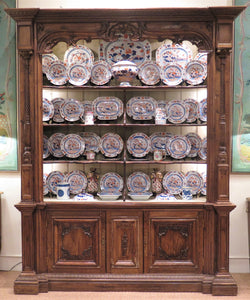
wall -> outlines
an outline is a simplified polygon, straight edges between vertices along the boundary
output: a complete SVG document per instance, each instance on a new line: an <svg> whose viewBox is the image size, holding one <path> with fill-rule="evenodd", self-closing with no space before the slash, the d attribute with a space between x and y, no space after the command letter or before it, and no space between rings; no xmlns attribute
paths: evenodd
<svg viewBox="0 0 250 300"><path fill-rule="evenodd" d="M0 190L4 192L2 199L2 232L3 236L2 241L3 246L0 255L0 269L4 270L8 270L17 263L21 261L21 241L20 216L19 212L15 209L14 205L20 201L20 173L0 173ZM230 272L249 272L249 258L246 202L246 197L250 197L250 187L249 183L250 179L250 175L238 175L232 174L230 180L230 193L231 201L238 206L231 214L230 233ZM84 1L78 0L17 0L17 7L63 8L89 8L100 7L111 8L122 7L120 8L152 7L152 0L137 0L135 5L135 0L129 0L120 3L114 0L106 0L104 6L100 5L100 0L93 0L89 2ZM187 7L192 6L196 7L198 1L199 5L204 7L211 6L221 6L232 5L232 0L214 0L216 1L204 0L195 1L187 0L174 1L162 0L158 0L156 7ZM20 265L17 265L15 270L20 269Z"/></svg>

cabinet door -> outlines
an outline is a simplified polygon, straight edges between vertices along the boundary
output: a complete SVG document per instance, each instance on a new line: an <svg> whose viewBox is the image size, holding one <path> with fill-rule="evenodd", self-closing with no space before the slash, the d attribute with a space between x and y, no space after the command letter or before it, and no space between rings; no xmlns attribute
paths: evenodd
<svg viewBox="0 0 250 300"><path fill-rule="evenodd" d="M143 224L142 212L138 211L110 211L107 215L107 221L108 219L107 228L107 266L108 272L115 273L141 273L143 270L143 252L142 248L143 242L142 238L143 238L142 230L143 230L142 224Z"/></svg>
<svg viewBox="0 0 250 300"><path fill-rule="evenodd" d="M203 263L203 211L195 210L186 211L182 210L172 210L168 211L161 211L145 212L145 272L193 272L198 273L202 271Z"/></svg>
<svg viewBox="0 0 250 300"><path fill-rule="evenodd" d="M96 213L88 215L76 216L72 213L68 213L68 216L61 216L57 212L55 215L51 216L49 220L48 252L49 270L51 272L77 272L91 272L96 273L105 271L105 238L104 225L105 220L104 215Z"/></svg>

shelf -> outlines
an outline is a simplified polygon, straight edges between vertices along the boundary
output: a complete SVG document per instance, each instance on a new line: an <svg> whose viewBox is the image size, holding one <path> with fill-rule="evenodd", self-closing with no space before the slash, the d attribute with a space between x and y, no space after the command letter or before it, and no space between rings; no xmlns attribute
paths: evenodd
<svg viewBox="0 0 250 300"><path fill-rule="evenodd" d="M181 126L187 127L185 126L189 127L193 126L198 127L202 126L206 127L207 125L207 123L199 123L201 124L195 123L190 123L174 124L170 123L166 124L152 124L148 123L143 124L127 123L126 124L122 123L103 123L105 124L96 123L92 125L80 123L53 123L49 124L47 123L43 123L43 127L91 127L95 126L100 127L111 127L109 126L118 127L146 127L150 126L155 127L183 127Z"/></svg>
<svg viewBox="0 0 250 300"><path fill-rule="evenodd" d="M133 160L86 160L66 160L60 159L62 160L55 160L51 159L49 160L43 160L44 165L45 164L57 164L55 163L66 164L70 163L77 164L111 164L109 163L116 164L125 164L123 163L130 164L180 164L205 164L208 163L204 160L193 160L189 159L183 160L164 160L160 161L150 160L141 160L137 159Z"/></svg>

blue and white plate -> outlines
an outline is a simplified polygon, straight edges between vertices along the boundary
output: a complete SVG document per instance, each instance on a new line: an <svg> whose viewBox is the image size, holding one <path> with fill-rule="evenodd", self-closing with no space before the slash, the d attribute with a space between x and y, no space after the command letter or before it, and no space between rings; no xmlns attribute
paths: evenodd
<svg viewBox="0 0 250 300"><path fill-rule="evenodd" d="M207 120L207 98L204 99L199 102L199 103L198 111L199 119L204 122L208 121Z"/></svg>
<svg viewBox="0 0 250 300"><path fill-rule="evenodd" d="M186 82L191 85L196 85L200 84L206 79L207 75L207 69L205 65L199 61L194 61L194 60L190 62L185 66L185 76L184 74L185 80Z"/></svg>
<svg viewBox="0 0 250 300"><path fill-rule="evenodd" d="M198 152L198 155L202 160L206 160L207 158L207 138L203 138L205 139L202 139L201 146Z"/></svg>
<svg viewBox="0 0 250 300"><path fill-rule="evenodd" d="M81 171L77 171L72 171L66 175L66 180L70 185L70 193L75 194L79 194L86 189L87 185L87 178L85 174Z"/></svg>
<svg viewBox="0 0 250 300"><path fill-rule="evenodd" d="M139 79L146 85L156 85L160 80L160 69L159 65L155 62L150 60L148 60L146 61L140 65L138 75Z"/></svg>
<svg viewBox="0 0 250 300"><path fill-rule="evenodd" d="M191 98L188 98L184 100L184 102L188 107L188 115L186 121L188 123L192 123L196 121L198 117L198 109L199 105L197 100L196 102L196 100Z"/></svg>
<svg viewBox="0 0 250 300"><path fill-rule="evenodd" d="M64 98L61 98L60 97L52 99L52 103L54 107L54 113L53 118L52 118L54 122L59 123L60 123L64 122L64 118L61 115L60 108L61 106L64 102L65 101Z"/></svg>
<svg viewBox="0 0 250 300"><path fill-rule="evenodd" d="M84 152L90 151L99 152L100 137L96 134L93 132L82 132L78 134L84 139L85 145L85 150Z"/></svg>
<svg viewBox="0 0 250 300"><path fill-rule="evenodd" d="M53 116L54 114L54 107L51 101L50 102L47 98L43 98L43 122L49 121Z"/></svg>
<svg viewBox="0 0 250 300"><path fill-rule="evenodd" d="M48 175L47 174L43 174L43 195L47 195L49 191L47 183L47 177Z"/></svg>
<svg viewBox="0 0 250 300"><path fill-rule="evenodd" d="M84 112L84 109L82 105L78 100L72 99L67 99L69 100L65 100L63 104L60 107L60 113L63 118L67 121L72 122L77 121L80 119Z"/></svg>
<svg viewBox="0 0 250 300"><path fill-rule="evenodd" d="M167 193L175 195L176 194L180 194L182 191L184 185L185 177L183 173L181 172L175 171L171 171L167 173L166 173L163 178L162 184Z"/></svg>
<svg viewBox="0 0 250 300"><path fill-rule="evenodd" d="M93 102L94 111L94 115L100 120L114 120L121 116L123 113L123 103L119 98L115 97L97 97Z"/></svg>
<svg viewBox="0 0 250 300"><path fill-rule="evenodd" d="M124 144L122 138L117 134L111 133L107 133L102 136L100 141L99 148L102 154L107 157L112 158L116 157L117 156L122 152Z"/></svg>
<svg viewBox="0 0 250 300"><path fill-rule="evenodd" d="M208 54L205 52L201 52L199 53L195 56L194 60L196 60L206 65L204 66L207 66L207 58Z"/></svg>
<svg viewBox="0 0 250 300"><path fill-rule="evenodd" d="M91 73L91 72L90 68L86 65L85 65L78 63L73 63L68 66L68 71L67 75L68 75L68 82L75 86L81 86L85 84L89 81Z"/></svg>
<svg viewBox="0 0 250 300"><path fill-rule="evenodd" d="M118 173L110 172L103 175L100 180L100 187L101 191L107 193L107 194L111 193L118 193L122 191L123 187L123 180L121 176Z"/></svg>
<svg viewBox="0 0 250 300"><path fill-rule="evenodd" d="M176 159L181 159L187 156L190 152L191 148L191 144L187 137L183 136L178 136L176 135L169 138L167 145L167 149L170 156Z"/></svg>
<svg viewBox="0 0 250 300"><path fill-rule="evenodd" d="M67 68L67 64L59 60L55 60L57 61L53 61L49 64L48 69L46 74L47 78L52 84L57 85L63 85L68 82Z"/></svg>
<svg viewBox="0 0 250 300"><path fill-rule="evenodd" d="M42 57L42 69L43 73L45 73L46 74L48 70L49 64L54 61L57 61L58 59L58 58L55 54L51 53L52 54L43 54Z"/></svg>
<svg viewBox="0 0 250 300"><path fill-rule="evenodd" d="M140 158L146 156L151 150L151 141L149 137L144 133L138 133L138 132L133 134L128 138L127 143L127 149L129 153L133 156L137 158Z"/></svg>
<svg viewBox="0 0 250 300"><path fill-rule="evenodd" d="M57 184L63 182L65 180L65 176L59 171L52 171L48 176L46 180L48 188L49 191L56 195L57 193Z"/></svg>
<svg viewBox="0 0 250 300"><path fill-rule="evenodd" d="M155 111L157 107L157 103L156 100L151 97L146 96L142 97L143 96L137 96L139 97L134 97L130 99L127 103L126 108L128 116L129 116L135 120L148 120L152 119L155 115Z"/></svg>
<svg viewBox="0 0 250 300"><path fill-rule="evenodd" d="M109 82L112 76L111 70L111 66L105 61L104 60L100 60L95 62L94 63L91 70L91 82L96 85L104 85Z"/></svg>
<svg viewBox="0 0 250 300"><path fill-rule="evenodd" d="M77 45L68 48L64 55L64 62L69 65L73 63L80 64L90 67L92 67L94 60L94 56L92 50L87 47L83 45Z"/></svg>
<svg viewBox="0 0 250 300"><path fill-rule="evenodd" d="M60 144L61 150L66 157L72 158L76 158L83 154L85 147L85 143L83 139L80 135L74 134L68 134L63 137Z"/></svg>
<svg viewBox="0 0 250 300"><path fill-rule="evenodd" d="M203 178L202 177L200 173L196 171L188 171L185 176L185 180L184 184L186 188L190 189L192 194L194 195L199 193L201 190L204 184Z"/></svg>
<svg viewBox="0 0 250 300"><path fill-rule="evenodd" d="M186 121L189 113L189 110L187 104L184 102L180 100L172 100L167 103L166 112L169 123L170 122L174 124L178 124L182 123Z"/></svg>
<svg viewBox="0 0 250 300"><path fill-rule="evenodd" d="M202 143L201 137L197 134L193 132L186 134L186 136L190 142L191 145L191 149L188 155L186 156L189 157L196 157L198 154L199 149L200 151L201 145L201 141Z"/></svg>
<svg viewBox="0 0 250 300"><path fill-rule="evenodd" d="M61 141L65 136L65 134L59 133L53 133L55 134L51 135L48 141L48 148L50 153L55 157L60 158L64 156L64 154L61 149Z"/></svg>
<svg viewBox="0 0 250 300"><path fill-rule="evenodd" d="M178 64L173 62L174 63L170 63L162 67L161 70L160 76L162 81L165 85L172 86L176 86L183 82L184 71L182 66Z"/></svg>
<svg viewBox="0 0 250 300"><path fill-rule="evenodd" d="M127 187L130 192L135 193L141 193L148 192L150 188L151 185L149 176L146 174L142 172L133 172L132 175L131 173L127 179Z"/></svg>
<svg viewBox="0 0 250 300"><path fill-rule="evenodd" d="M151 150L152 152L156 150L162 150L166 152L167 152L167 143L170 137L174 136L173 135L172 133L164 132L156 132L150 136L151 144Z"/></svg>

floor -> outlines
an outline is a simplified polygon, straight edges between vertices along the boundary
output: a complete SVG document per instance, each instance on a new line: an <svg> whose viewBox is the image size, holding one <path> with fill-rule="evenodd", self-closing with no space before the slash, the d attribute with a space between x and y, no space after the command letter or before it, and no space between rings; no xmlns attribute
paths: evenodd
<svg viewBox="0 0 250 300"><path fill-rule="evenodd" d="M119 292L52 292L36 295L15 295L13 292L13 282L16 278L20 272L11 271L11 272L0 271L0 300L24 299L27 300L33 299L62 300L66 299L69 300L136 300L172 300L170 299L179 300L200 300L204 299L225 300L235 299L240 300L250 300L250 273L244 274L233 274L234 279L238 282L238 296L223 296L217 297L209 295L197 293L157 293Z"/></svg>

